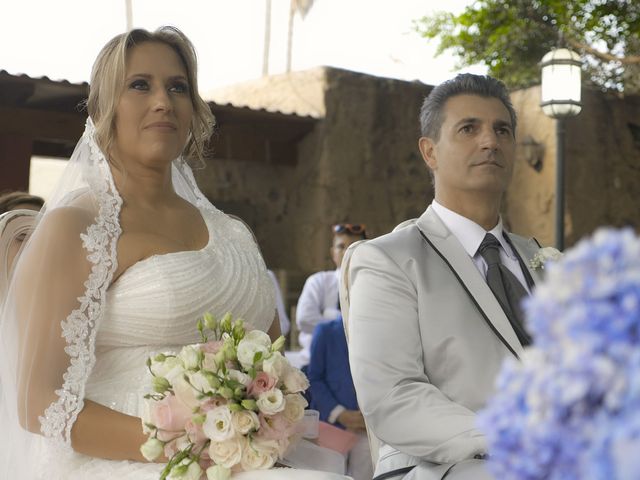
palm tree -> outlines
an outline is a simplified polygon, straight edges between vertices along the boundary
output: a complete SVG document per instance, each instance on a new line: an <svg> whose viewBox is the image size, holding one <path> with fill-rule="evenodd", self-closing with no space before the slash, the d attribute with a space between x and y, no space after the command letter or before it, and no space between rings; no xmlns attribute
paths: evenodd
<svg viewBox="0 0 640 480"><path fill-rule="evenodd" d="M292 50L294 22L295 14L298 13L302 19L304 19L314 4L314 0L291 0L290 7L288 27L287 57L286 69L287 73L291 71Z"/></svg>
<svg viewBox="0 0 640 480"><path fill-rule="evenodd" d="M132 2L132 1L133 0L125 0L126 14L126 27L127 31L128 31L132 30L133 26Z"/></svg>
<svg viewBox="0 0 640 480"><path fill-rule="evenodd" d="M264 41L263 56L263 64L262 75L267 77L269 69L270 38L271 32L271 6L272 0L266 0L265 19Z"/></svg>

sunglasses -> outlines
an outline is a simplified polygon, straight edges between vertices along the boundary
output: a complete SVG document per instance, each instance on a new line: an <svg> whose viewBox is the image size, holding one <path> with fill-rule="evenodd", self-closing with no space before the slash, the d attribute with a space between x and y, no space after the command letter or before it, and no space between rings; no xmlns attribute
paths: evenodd
<svg viewBox="0 0 640 480"><path fill-rule="evenodd" d="M354 235L361 235L365 233L366 226L363 224L355 224L342 223L334 225L332 228L334 233L339 234L346 233Z"/></svg>

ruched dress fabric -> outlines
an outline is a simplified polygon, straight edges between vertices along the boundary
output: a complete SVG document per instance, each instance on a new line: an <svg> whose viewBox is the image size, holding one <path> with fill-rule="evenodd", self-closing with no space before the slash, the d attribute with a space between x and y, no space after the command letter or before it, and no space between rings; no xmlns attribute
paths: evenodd
<svg viewBox="0 0 640 480"><path fill-rule="evenodd" d="M96 335L96 363L86 385L86 398L125 414L141 416L144 408L144 394L150 391L150 377L145 360L151 355L162 352L178 352L183 345L197 343L200 339L196 327L197 318L207 311L218 317L230 311L235 318L243 318L252 328L267 331L274 317L275 307L273 287L253 237L245 225L216 210L201 210L209 232L209 242L200 250L154 255L131 266L107 289L105 316ZM110 461L74 453L65 453L55 450L55 454L44 451L38 478L61 480L157 480L164 465L122 461ZM298 478L325 479L333 475L287 469L272 471L243 472L236 477L243 479ZM43 439L41 448L48 450L47 441Z"/></svg>

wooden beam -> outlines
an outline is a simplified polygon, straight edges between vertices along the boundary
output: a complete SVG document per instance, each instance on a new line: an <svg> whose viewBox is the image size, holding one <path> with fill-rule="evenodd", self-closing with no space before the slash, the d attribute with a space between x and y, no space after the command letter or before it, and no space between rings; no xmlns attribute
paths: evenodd
<svg viewBox="0 0 640 480"><path fill-rule="evenodd" d="M0 135L18 135L27 136L35 140L48 140L58 142L76 142L82 134L87 114L73 113L63 113L51 111L6 107L0 107Z"/></svg>
<svg viewBox="0 0 640 480"><path fill-rule="evenodd" d="M4 135L0 133L0 191L28 190L29 182L30 161L32 153L32 141L30 137L19 135Z"/></svg>

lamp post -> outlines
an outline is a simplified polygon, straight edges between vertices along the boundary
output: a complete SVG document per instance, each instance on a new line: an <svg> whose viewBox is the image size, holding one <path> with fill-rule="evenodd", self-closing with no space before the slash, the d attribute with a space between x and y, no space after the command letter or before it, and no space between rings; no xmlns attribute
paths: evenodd
<svg viewBox="0 0 640 480"><path fill-rule="evenodd" d="M562 251L564 247L564 160L565 134L565 121L567 117L578 115L582 109L581 98L581 62L578 54L566 48L558 48L551 51L542 58L541 65L542 74L541 99L541 107L546 115L556 119L556 169L555 240L556 248Z"/></svg>

